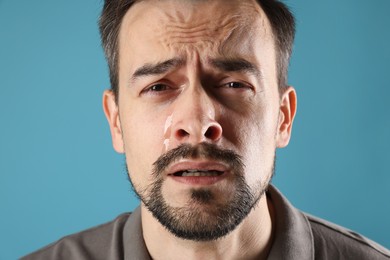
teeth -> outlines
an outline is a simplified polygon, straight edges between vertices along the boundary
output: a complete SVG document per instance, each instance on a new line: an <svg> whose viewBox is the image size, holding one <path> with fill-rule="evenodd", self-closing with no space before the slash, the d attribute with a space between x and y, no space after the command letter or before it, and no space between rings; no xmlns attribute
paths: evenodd
<svg viewBox="0 0 390 260"><path fill-rule="evenodd" d="M182 172L182 177L209 177L218 176L223 173L219 171L206 171L192 170L189 170Z"/></svg>

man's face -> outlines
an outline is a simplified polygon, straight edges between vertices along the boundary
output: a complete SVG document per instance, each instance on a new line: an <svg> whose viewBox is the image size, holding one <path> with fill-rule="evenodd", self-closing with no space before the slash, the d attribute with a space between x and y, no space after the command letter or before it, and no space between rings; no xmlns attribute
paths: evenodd
<svg viewBox="0 0 390 260"><path fill-rule="evenodd" d="M125 153L130 178L143 203L163 225L176 225L166 227L177 236L189 239L201 240L214 239L224 235L236 227L255 205L268 185L272 175L276 148L288 145L292 119L289 98L296 95L290 88L290 93L280 96L278 90L275 51L271 27L264 13L255 1L183 1L175 0L159 1L147 0L135 4L124 17L119 37L119 98L116 106L112 92L105 92L104 107L110 124L115 150ZM228 221L226 216L239 215ZM225 221L229 222L224 226L220 223Z"/></svg>

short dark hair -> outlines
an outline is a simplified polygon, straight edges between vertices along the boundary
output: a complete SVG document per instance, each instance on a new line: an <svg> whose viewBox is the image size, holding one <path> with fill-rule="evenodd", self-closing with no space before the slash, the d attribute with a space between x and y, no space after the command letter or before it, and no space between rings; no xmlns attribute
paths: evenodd
<svg viewBox="0 0 390 260"><path fill-rule="evenodd" d="M288 67L295 35L295 21L294 17L286 5L277 0L257 0L257 1L265 13L271 25L275 42L276 52L278 80L279 90L282 91L287 87L287 81ZM119 53L119 34L122 21L125 15L130 8L137 0L105 0L99 23L99 27L103 46L109 67L110 80L111 88L117 100L118 97L118 87L119 82L118 75L118 66L119 61L118 57Z"/></svg>

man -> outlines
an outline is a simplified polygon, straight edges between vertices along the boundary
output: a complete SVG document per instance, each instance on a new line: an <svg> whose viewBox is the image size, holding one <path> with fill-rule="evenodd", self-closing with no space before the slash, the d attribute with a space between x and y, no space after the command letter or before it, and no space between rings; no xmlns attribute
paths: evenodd
<svg viewBox="0 0 390 260"><path fill-rule="evenodd" d="M304 214L293 207L270 183L274 170L275 150L286 146L289 141L296 109L296 91L287 84L287 68L294 36L294 18L283 4L274 0L224 0L168 0L120 1L106 0L100 24L103 43L110 68L111 89L103 94L103 107L110 126L114 150L125 154L129 177L136 193L141 198L141 206L131 214L121 215L113 222L64 238L24 259L338 259L390 259L390 252L366 238L327 222Z"/></svg>

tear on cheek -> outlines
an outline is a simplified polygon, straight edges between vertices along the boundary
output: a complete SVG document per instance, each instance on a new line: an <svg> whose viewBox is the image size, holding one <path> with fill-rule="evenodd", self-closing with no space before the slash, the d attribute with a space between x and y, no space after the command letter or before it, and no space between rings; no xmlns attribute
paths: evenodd
<svg viewBox="0 0 390 260"><path fill-rule="evenodd" d="M169 148L169 144L170 140L171 132L173 118L173 114L170 114L165 121L163 132L164 139L163 144L163 149L162 154L166 153L167 152Z"/></svg>
<svg viewBox="0 0 390 260"><path fill-rule="evenodd" d="M164 136L166 136L168 131L169 130L170 130L172 123L173 118L173 114L169 115L171 116L168 116L165 122L164 129Z"/></svg>

